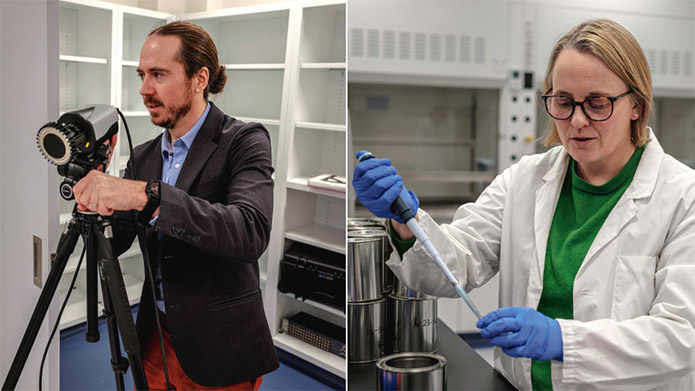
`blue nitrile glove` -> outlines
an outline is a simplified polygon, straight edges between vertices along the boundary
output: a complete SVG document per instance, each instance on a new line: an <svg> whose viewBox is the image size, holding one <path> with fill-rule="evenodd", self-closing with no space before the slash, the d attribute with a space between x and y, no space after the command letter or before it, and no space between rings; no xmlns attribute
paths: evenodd
<svg viewBox="0 0 695 391"><path fill-rule="evenodd" d="M536 360L563 360L563 347L561 329L558 321L548 317L534 309L525 307L503 307L486 315L477 322L476 326L481 329L481 335L489 340L492 345L499 346L505 354L514 357L526 357Z"/></svg>
<svg viewBox="0 0 695 391"><path fill-rule="evenodd" d="M396 214L391 211L391 205L399 195L405 200L407 204L413 211L416 215L419 205L419 201L413 192L406 189L403 185L401 177L396 174L396 169L392 167L389 159L384 159L372 158L358 163L355 168L352 181L357 197L363 205L377 217L388 218L393 219L402 224L403 223ZM356 156L358 159L367 151L359 151Z"/></svg>

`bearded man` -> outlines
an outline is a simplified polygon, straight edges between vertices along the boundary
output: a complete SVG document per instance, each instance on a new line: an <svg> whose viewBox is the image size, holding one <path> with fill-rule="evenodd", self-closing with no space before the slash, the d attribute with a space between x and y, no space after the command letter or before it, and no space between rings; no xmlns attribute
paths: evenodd
<svg viewBox="0 0 695 391"><path fill-rule="evenodd" d="M225 67L220 66L216 47L208 33L197 25L185 22L174 22L157 28L149 34L141 50L137 72L142 81L140 92L154 124L165 128L162 134L134 149L122 179L94 170L73 187L78 208L113 217L113 248L119 256L130 247L136 235L138 220L146 225L147 254L154 274L154 287L147 280L143 287L136 327L143 352L143 360L150 389L167 389L161 356L165 357L171 389L219 390L258 390L262 381L262 375L276 369L279 364L264 312L259 281L258 259L267 247L271 230L273 191L270 138L266 129L259 123L244 123L227 115L208 100L208 95L221 93L226 81ZM162 326L161 342L157 322ZM139 177L133 178L133 167Z"/></svg>

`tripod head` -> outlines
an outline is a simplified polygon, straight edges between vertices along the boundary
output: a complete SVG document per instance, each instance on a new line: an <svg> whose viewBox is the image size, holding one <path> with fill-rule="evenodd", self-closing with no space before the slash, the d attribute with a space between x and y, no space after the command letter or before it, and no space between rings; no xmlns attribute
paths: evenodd
<svg viewBox="0 0 695 391"><path fill-rule="evenodd" d="M63 199L68 200L74 199L72 187L91 170L107 164L112 146L103 144L118 132L118 113L115 107L106 105L94 104L81 109L65 113L56 121L45 124L39 131L37 135L37 141L39 149L49 162L58 166L58 173L65 178L60 185L60 193Z"/></svg>

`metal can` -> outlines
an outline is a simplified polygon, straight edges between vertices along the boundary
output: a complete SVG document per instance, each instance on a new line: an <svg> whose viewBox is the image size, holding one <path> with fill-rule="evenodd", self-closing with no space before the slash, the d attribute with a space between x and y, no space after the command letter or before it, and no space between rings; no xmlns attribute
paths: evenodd
<svg viewBox="0 0 695 391"><path fill-rule="evenodd" d="M437 351L437 299L406 299L388 295L388 312L389 326L394 328L388 330L387 353L409 352L420 352L433 353Z"/></svg>
<svg viewBox="0 0 695 391"><path fill-rule="evenodd" d="M372 362L376 360L384 354L384 345L386 322L386 298L375 301L364 303L348 303L348 361L351 363L359 363Z"/></svg>
<svg viewBox="0 0 695 391"><path fill-rule="evenodd" d="M360 227L360 229L356 229L352 231L348 231L348 238L352 237L355 238L366 238L379 237L382 243L382 253L383 251L382 260L382 292L385 294L391 293L393 286L394 276L390 269L386 265L386 261L390 258L392 250L391 245L388 238L388 234L386 230L379 230L368 228Z"/></svg>
<svg viewBox="0 0 695 391"><path fill-rule="evenodd" d="M383 290L382 286L384 261L383 260L383 242L381 238L377 236L356 238L348 237L347 241L348 247L347 251L348 255L348 302L352 303L373 301L383 297Z"/></svg>
<svg viewBox="0 0 695 391"><path fill-rule="evenodd" d="M447 361L443 356L429 353L408 352L395 354L383 357L377 361L377 380L378 390L391 391L416 391L427 390L438 391L447 389L446 372Z"/></svg>

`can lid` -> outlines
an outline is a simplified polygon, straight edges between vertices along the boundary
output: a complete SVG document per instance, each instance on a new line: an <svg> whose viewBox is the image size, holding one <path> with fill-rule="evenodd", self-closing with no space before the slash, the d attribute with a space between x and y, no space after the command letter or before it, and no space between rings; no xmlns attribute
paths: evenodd
<svg viewBox="0 0 695 391"><path fill-rule="evenodd" d="M420 352L406 352L389 355L381 358L376 363L377 368L382 371L397 373L421 373L434 371L440 369L445 368L447 364L447 360L442 356L437 354Z"/></svg>
<svg viewBox="0 0 695 391"><path fill-rule="evenodd" d="M348 244L353 243L374 242L381 242L381 238L376 236L372 237L350 237L350 235L347 239Z"/></svg>
<svg viewBox="0 0 695 391"><path fill-rule="evenodd" d="M385 231L387 227L382 224L372 223L368 223L370 224L357 224L359 225L352 224L348 224L347 228L348 228L349 231L362 230L381 230Z"/></svg>
<svg viewBox="0 0 695 391"><path fill-rule="evenodd" d="M384 230L351 230L353 231L348 231L348 237L384 237L388 236L388 233Z"/></svg>

